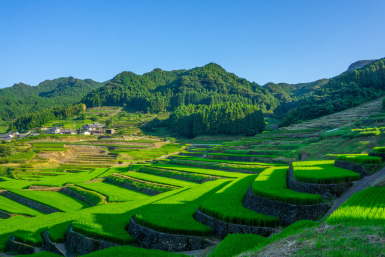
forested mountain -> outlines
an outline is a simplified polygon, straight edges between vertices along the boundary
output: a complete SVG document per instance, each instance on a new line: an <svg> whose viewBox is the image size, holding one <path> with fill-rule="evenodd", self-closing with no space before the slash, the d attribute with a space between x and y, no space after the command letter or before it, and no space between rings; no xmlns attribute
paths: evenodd
<svg viewBox="0 0 385 257"><path fill-rule="evenodd" d="M183 105L179 107L170 115L168 123L169 128L171 131L183 136L192 137L205 134L207 135L224 134L234 135L243 134L248 136L252 136L259 132L262 132L265 126L265 123L262 111L254 105L247 105L236 103L221 103L223 104L211 105Z"/></svg>
<svg viewBox="0 0 385 257"><path fill-rule="evenodd" d="M270 91L254 82L250 82L243 78L237 77L235 74L227 72L221 66L211 63L207 65L188 70L184 70L164 71L160 69L156 69L151 72L140 75L135 74L131 72L123 72L117 75L105 86L86 95L81 101L89 107L103 105L116 105L125 106L140 111L145 111L158 112L165 109L169 110L173 110L179 106L192 104L197 105L201 104L208 105L212 105L229 102L255 105L263 110L272 112L280 103L278 99L274 97Z"/></svg>
<svg viewBox="0 0 385 257"><path fill-rule="evenodd" d="M316 118L344 110L385 95L385 59L380 59L369 64L359 69L344 73L331 79L311 96L303 100L298 107L290 111L281 123L281 126L286 126L294 123Z"/></svg>
<svg viewBox="0 0 385 257"><path fill-rule="evenodd" d="M96 82L90 79L83 80L70 77L60 78L52 80L47 80L36 86L32 86L22 83L15 84L14 86L8 88L0 89L0 119L9 120L15 118L20 117L29 113L39 111L45 108L50 107L70 105L77 103L81 100L84 95L104 85L103 83Z"/></svg>

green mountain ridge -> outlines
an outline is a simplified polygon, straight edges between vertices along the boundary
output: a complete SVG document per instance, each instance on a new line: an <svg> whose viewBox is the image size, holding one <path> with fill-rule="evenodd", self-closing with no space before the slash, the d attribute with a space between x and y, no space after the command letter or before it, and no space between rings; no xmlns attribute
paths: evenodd
<svg viewBox="0 0 385 257"><path fill-rule="evenodd" d="M7 120L23 116L31 112L40 111L45 108L50 107L70 105L78 103L84 95L104 85L104 83L100 83L89 79L82 80L71 77L64 77L52 80L46 80L38 85L36 86L31 86L23 83L19 83L7 88L0 89L0 117Z"/></svg>

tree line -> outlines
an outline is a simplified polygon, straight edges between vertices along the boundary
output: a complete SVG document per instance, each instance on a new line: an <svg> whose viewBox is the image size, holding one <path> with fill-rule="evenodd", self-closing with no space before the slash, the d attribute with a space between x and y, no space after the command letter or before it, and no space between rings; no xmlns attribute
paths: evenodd
<svg viewBox="0 0 385 257"><path fill-rule="evenodd" d="M214 105L183 105L177 108L170 116L168 120L168 126L170 130L178 135L182 135L188 137L193 137L205 134L210 135L221 134L236 135L243 134L247 136L252 136L263 131L265 126L263 114L261 109L254 105L246 105L238 103L230 103L232 102Z"/></svg>

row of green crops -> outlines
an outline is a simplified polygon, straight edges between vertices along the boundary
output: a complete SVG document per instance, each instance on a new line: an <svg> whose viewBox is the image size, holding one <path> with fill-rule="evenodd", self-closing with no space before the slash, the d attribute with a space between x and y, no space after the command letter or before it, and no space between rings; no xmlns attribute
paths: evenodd
<svg viewBox="0 0 385 257"><path fill-rule="evenodd" d="M104 204L106 200L104 196L99 193L81 188L76 186L71 186L73 185L69 186L68 185L68 189L84 197L89 204L93 206L96 206Z"/></svg>
<svg viewBox="0 0 385 257"><path fill-rule="evenodd" d="M77 184L77 186L94 191L106 196L108 198L108 202L124 202L138 200L151 197L147 195L142 193L130 190L119 186L104 182L101 183L95 183Z"/></svg>
<svg viewBox="0 0 385 257"><path fill-rule="evenodd" d="M143 211L139 211L135 216L135 221L144 226L153 229L157 231L174 234L204 236L211 235L212 231L210 227L204 225L198 222L194 219L194 215L200 204L217 191L229 183L232 180L226 179L220 179L222 180L210 181L205 183L197 187L186 189L173 197L166 198L155 203L148 205Z"/></svg>
<svg viewBox="0 0 385 257"><path fill-rule="evenodd" d="M358 180L361 178L360 174L352 171L340 168L334 166L334 160L326 160L324 161L316 161L296 162L292 163L293 167L293 171L295 179L301 182L323 184L335 184Z"/></svg>
<svg viewBox="0 0 385 257"><path fill-rule="evenodd" d="M118 153L130 155L129 156L131 161L132 160L152 160L159 157L173 153L179 152L185 145L179 144L166 144L159 148L146 150L122 150L124 149L110 151L112 152L110 153L115 153L120 154Z"/></svg>
<svg viewBox="0 0 385 257"><path fill-rule="evenodd" d="M294 144L290 145L255 145L251 147L265 150L295 150L301 147L306 146L306 144Z"/></svg>
<svg viewBox="0 0 385 257"><path fill-rule="evenodd" d="M228 156L245 157L251 157L268 158L277 158L280 156L268 155L250 155L234 154L217 153L209 153L206 155L217 156ZM202 154L204 154L203 152Z"/></svg>
<svg viewBox="0 0 385 257"><path fill-rule="evenodd" d="M255 162L248 162L236 161L224 160L208 159L196 157L182 156L174 156L174 158L187 160L196 161L208 162L223 163L227 163L237 165L247 165L251 166L255 165L260 166L288 166L285 164L275 164L271 163Z"/></svg>
<svg viewBox="0 0 385 257"><path fill-rule="evenodd" d="M350 198L329 217L326 221L329 224L339 224L344 223L348 224L352 226L383 226L385 222L385 188L373 187L368 188L355 194Z"/></svg>
<svg viewBox="0 0 385 257"><path fill-rule="evenodd" d="M300 129L296 130L285 130L269 131L265 131L261 134L264 135L269 134L267 135L274 134L301 134L312 133L316 133L322 131L319 129Z"/></svg>
<svg viewBox="0 0 385 257"><path fill-rule="evenodd" d="M258 175L246 175L235 180L209 197L200 205L199 209L204 213L215 218L229 223L253 226L268 227L274 227L279 225L279 220L276 218L257 213L242 206L243 199L248 189Z"/></svg>
<svg viewBox="0 0 385 257"><path fill-rule="evenodd" d="M232 257L244 252L254 247L267 239L259 235L249 234L229 234L214 250L210 255L210 257Z"/></svg>
<svg viewBox="0 0 385 257"><path fill-rule="evenodd" d="M227 172L223 171L206 169L191 167L182 166L178 165L166 164L154 164L153 167L155 167L163 169L175 170L180 171L187 172L191 173L204 174L215 176L230 178L235 178L243 175L245 174L234 172Z"/></svg>
<svg viewBox="0 0 385 257"><path fill-rule="evenodd" d="M321 203L323 199L321 195L315 194L302 193L291 190L287 188L287 174L288 166L284 167L278 167L270 168L262 172L255 180L252 185L252 192L257 195L274 200L285 202L291 204L308 205Z"/></svg>
<svg viewBox="0 0 385 257"><path fill-rule="evenodd" d="M150 174L164 177L181 179L180 178L186 179L186 180L198 183L202 183L205 181L214 180L219 178L219 177L201 174L191 173L174 170L161 169L152 167L143 166L138 172Z"/></svg>
<svg viewBox="0 0 385 257"><path fill-rule="evenodd" d="M32 147L37 148L64 148L64 146L65 142L31 142Z"/></svg>
<svg viewBox="0 0 385 257"><path fill-rule="evenodd" d="M170 178L158 176L150 174L135 172L127 172L129 173L124 173L125 176L130 177L135 179L139 179L145 181L163 184L165 185L169 185L175 187L193 187L199 185L196 183Z"/></svg>
<svg viewBox="0 0 385 257"><path fill-rule="evenodd" d="M167 252L159 250L147 249L135 247L125 246L118 246L98 251L85 255L80 256L87 257L100 257L123 256L130 256L151 257L187 257L187 255L180 253L175 253ZM48 252L43 251L30 256L37 257L60 257L60 255ZM26 255L20 255L19 257L23 257Z"/></svg>
<svg viewBox="0 0 385 257"><path fill-rule="evenodd" d="M0 210L9 213L14 214L18 214L32 216L37 216L42 214L42 213L38 211L31 208L25 206L19 203L9 199L3 196L0 196Z"/></svg>
<svg viewBox="0 0 385 257"><path fill-rule="evenodd" d="M121 176L111 175L106 178L106 181L112 184L118 185L121 186L124 184L128 184L134 187L139 191L141 191L144 189L149 189L160 192L164 192L171 191L175 189L177 189L177 187L172 186L168 185L164 185L159 183L153 183L146 181L125 176Z"/></svg>
<svg viewBox="0 0 385 257"><path fill-rule="evenodd" d="M44 191L32 191L20 190L16 189L14 190L10 190L10 192L29 199L43 204L64 212L77 211L89 207L89 205L77 199L64 194L58 192Z"/></svg>
<svg viewBox="0 0 385 257"><path fill-rule="evenodd" d="M385 153L385 147L374 147L373 150L375 152Z"/></svg>
<svg viewBox="0 0 385 257"><path fill-rule="evenodd" d="M263 171L263 170L267 168L266 166L246 165L229 164L225 163L214 162L196 161L188 159L170 159L169 162L170 164L181 165L191 166L199 168L218 169L218 170L225 169L230 169L239 170L240 172L245 171L250 171L250 173L259 173Z"/></svg>
<svg viewBox="0 0 385 257"><path fill-rule="evenodd" d="M347 161L352 162L354 162L362 164L378 164L382 163L382 158L378 157L367 156L363 155L339 155L338 157L337 155L337 160Z"/></svg>

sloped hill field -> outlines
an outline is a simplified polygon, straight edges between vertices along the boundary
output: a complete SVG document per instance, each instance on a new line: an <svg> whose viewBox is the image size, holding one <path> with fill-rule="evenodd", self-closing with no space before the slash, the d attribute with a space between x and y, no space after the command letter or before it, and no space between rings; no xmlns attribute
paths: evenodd
<svg viewBox="0 0 385 257"><path fill-rule="evenodd" d="M189 145L185 150L179 144L167 144L171 149L172 155L162 160L132 163L118 167L100 167L101 163L113 166L115 160L105 150L81 148L76 156L59 167L48 169L14 169L15 177L0 177L0 201L0 250L22 253L28 253L38 249L58 253L65 249L64 256L76 255L101 256L111 255L122 256L129 254L135 256L185 256L183 252L195 251L202 256L232 256L245 252L253 256L287 237L292 237L304 231L319 231L325 226L334 226L340 223L365 226L369 224L379 226L383 217L382 188L368 189L356 194L336 211L323 223L322 219L335 201L358 180L365 179L366 173L358 171L357 167L367 169L367 160L376 159L377 170L382 167L381 158L364 155L344 155L336 160L297 162L300 156L295 152L319 142L320 131L315 129L298 129L293 130L269 132L232 142L226 142L219 146L202 145L198 148ZM126 157L142 155L154 156L166 150L158 149L124 151ZM335 167L342 159L347 166ZM44 252L40 256L50 256ZM367 197L371 200L363 203Z"/></svg>

